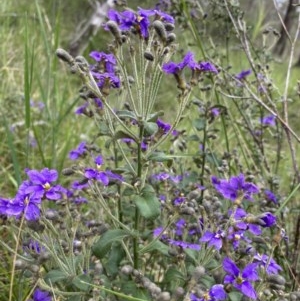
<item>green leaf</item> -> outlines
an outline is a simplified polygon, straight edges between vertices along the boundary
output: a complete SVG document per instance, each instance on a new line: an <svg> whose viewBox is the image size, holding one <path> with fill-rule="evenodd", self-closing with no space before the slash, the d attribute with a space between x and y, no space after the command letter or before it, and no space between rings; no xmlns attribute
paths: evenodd
<svg viewBox="0 0 300 301"><path fill-rule="evenodd" d="M110 136L110 132L106 122L105 121L101 121L98 123L99 129L98 135L101 136Z"/></svg>
<svg viewBox="0 0 300 301"><path fill-rule="evenodd" d="M199 119L195 119L193 122L193 124L198 131L201 131L205 129L206 125L206 118L197 118Z"/></svg>
<svg viewBox="0 0 300 301"><path fill-rule="evenodd" d="M132 136L128 133L122 130L117 131L114 135L113 138L115 140L126 138L129 138L134 140L135 141L134 137Z"/></svg>
<svg viewBox="0 0 300 301"><path fill-rule="evenodd" d="M146 185L142 191L141 195L138 195L134 196L133 200L138 208L141 215L142 216L146 219L153 219L157 217L160 213L160 208L161 204L156 196L154 189L150 185Z"/></svg>
<svg viewBox="0 0 300 301"><path fill-rule="evenodd" d="M109 276L113 277L114 278L117 274L119 271L120 262L122 261L126 254L124 250L121 246L120 243L114 243L112 247L108 260L107 264L105 269Z"/></svg>
<svg viewBox="0 0 300 301"><path fill-rule="evenodd" d="M156 122L159 116L163 116L164 115L164 111L159 111L153 114L148 115L147 117L147 121L150 122Z"/></svg>
<svg viewBox="0 0 300 301"><path fill-rule="evenodd" d="M78 276L77 276L73 279L72 284L78 289L85 292L88 292L91 288L90 284L92 280L90 276L83 274Z"/></svg>
<svg viewBox="0 0 300 301"><path fill-rule="evenodd" d="M158 130L158 125L154 122L143 122L144 130L145 137L146 136L151 136L157 132Z"/></svg>
<svg viewBox="0 0 300 301"><path fill-rule="evenodd" d="M242 299L243 294L239 292L233 291L235 292L232 292L228 293L228 296L231 301L241 301Z"/></svg>
<svg viewBox="0 0 300 301"><path fill-rule="evenodd" d="M169 252L168 254L169 247L161 242L161 241L158 240L153 243L151 243L150 241L149 246L150 247L146 246L142 249L144 251L139 253L142 254L149 253L153 251L157 251L168 257L169 257Z"/></svg>
<svg viewBox="0 0 300 301"><path fill-rule="evenodd" d="M177 269L179 268L174 267L170 267L166 272L164 278L164 282L168 283L177 284L177 287L180 286L185 283L186 279L184 275Z"/></svg>
<svg viewBox="0 0 300 301"><path fill-rule="evenodd" d="M200 141L200 137L199 139L198 135L194 134L192 136L191 134L188 138L188 141L194 141L199 142Z"/></svg>
<svg viewBox="0 0 300 301"><path fill-rule="evenodd" d="M116 112L116 114L120 119L124 118L128 118L133 120L137 120L137 116L134 113L134 112L126 110L120 110Z"/></svg>
<svg viewBox="0 0 300 301"><path fill-rule="evenodd" d="M153 219L157 217L160 213L160 204L158 200L153 198L149 198L147 199L140 196L135 196L133 200L138 208L141 215L142 216L146 219Z"/></svg>
<svg viewBox="0 0 300 301"><path fill-rule="evenodd" d="M133 196L131 195L135 194L135 190L129 187L126 187L123 191L122 195L125 196Z"/></svg>
<svg viewBox="0 0 300 301"><path fill-rule="evenodd" d="M100 259L104 257L110 250L113 242L121 241L126 237L128 236L128 232L124 230L120 229L112 229L114 230L109 230L107 231L96 241L92 247L92 251L95 256Z"/></svg>
<svg viewBox="0 0 300 301"><path fill-rule="evenodd" d="M171 167L173 162L173 159L169 156L162 152L155 152L151 154L150 154L148 158L149 161L158 162L166 162L168 167Z"/></svg>
<svg viewBox="0 0 300 301"><path fill-rule="evenodd" d="M50 270L46 275L44 279L47 284L50 285L54 284L55 283L60 281L67 280L68 276L69 275L64 272L59 270Z"/></svg>

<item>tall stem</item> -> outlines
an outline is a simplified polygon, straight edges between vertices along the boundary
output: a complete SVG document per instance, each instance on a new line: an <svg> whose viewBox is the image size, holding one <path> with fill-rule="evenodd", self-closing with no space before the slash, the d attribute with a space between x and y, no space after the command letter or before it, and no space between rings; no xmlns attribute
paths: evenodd
<svg viewBox="0 0 300 301"><path fill-rule="evenodd" d="M143 139L144 131L144 126L140 124L139 139L137 151L137 176L138 180L140 180L142 176L142 148L141 144ZM138 261L138 236L136 236L135 235L133 244L134 250L134 268L137 269L138 269L139 264ZM135 213L134 228L137 233L138 231L139 226L140 214L138 208L136 206L135 210Z"/></svg>

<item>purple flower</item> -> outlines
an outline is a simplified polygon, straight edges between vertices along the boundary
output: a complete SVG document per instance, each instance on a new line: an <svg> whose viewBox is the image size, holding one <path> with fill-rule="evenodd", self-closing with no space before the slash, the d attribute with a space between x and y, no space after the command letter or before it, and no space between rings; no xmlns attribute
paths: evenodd
<svg viewBox="0 0 300 301"><path fill-rule="evenodd" d="M237 230L233 227L229 227L228 232L227 239L232 242L233 248L235 251L239 246L241 241L244 241L248 243L251 243L251 240L246 237L245 234L245 230Z"/></svg>
<svg viewBox="0 0 300 301"><path fill-rule="evenodd" d="M81 114L85 114L87 112L87 108L89 104L90 103L86 102L84 104L76 108L75 113L75 114L79 115Z"/></svg>
<svg viewBox="0 0 300 301"><path fill-rule="evenodd" d="M265 197L268 201L274 202L272 203L278 204L278 202L277 198L273 192L269 190L265 189L267 190L264 191Z"/></svg>
<svg viewBox="0 0 300 301"><path fill-rule="evenodd" d="M165 181L170 178L170 175L167 173L164 172L154 175L153 176L156 180L161 181Z"/></svg>
<svg viewBox="0 0 300 301"><path fill-rule="evenodd" d="M276 216L269 212L265 212L258 216L257 217L259 221L259 225L263 227L270 227L276 224Z"/></svg>
<svg viewBox="0 0 300 301"><path fill-rule="evenodd" d="M133 12L128 10L126 10L120 13L112 9L108 11L108 15L109 19L116 22L119 26L120 30L124 31L128 31L133 28L135 28L139 32L142 37L147 38L149 37L148 29L150 25L150 21L147 15L145 14L141 15L137 15ZM103 28L108 29L106 25L105 27Z"/></svg>
<svg viewBox="0 0 300 301"><path fill-rule="evenodd" d="M268 115L260 119L260 121L263 125L268 126L275 126L276 124L276 116L272 115Z"/></svg>
<svg viewBox="0 0 300 301"><path fill-rule="evenodd" d="M72 184L72 188L75 190L82 190L89 187L89 186L88 182L84 181L83 182L75 181Z"/></svg>
<svg viewBox="0 0 300 301"><path fill-rule="evenodd" d="M224 283L227 284L232 284L236 289L240 291L246 296L250 298L254 299L258 298L256 292L251 283L251 282L259 280L259 277L257 273L257 264L253 263L247 265L241 272L240 270L232 260L226 257L223 261L223 268L226 273L227 271L227 274L224 279Z"/></svg>
<svg viewBox="0 0 300 301"><path fill-rule="evenodd" d="M156 123L161 130L162 130L164 134L168 133L171 128L171 125L168 123L166 123L159 119L157 119Z"/></svg>
<svg viewBox="0 0 300 301"><path fill-rule="evenodd" d="M29 181L26 181L21 184L17 193L14 199L9 201L1 198L0 207L0 213L9 216L14 216L20 218L24 214L25 219L30 221L37 220L40 216L40 208L39 208L41 201L41 197L35 194L29 194L24 192L30 185Z"/></svg>
<svg viewBox="0 0 300 301"><path fill-rule="evenodd" d="M138 8L138 12L140 16L145 17L149 17L154 15L159 18L156 19L159 19L164 22L168 22L173 24L174 22L174 18L168 14L163 12L159 10L153 9L145 10L147 9Z"/></svg>
<svg viewBox="0 0 300 301"><path fill-rule="evenodd" d="M103 171L99 171L95 169L90 168L86 168L84 174L86 178L90 180L93 179L103 183L103 185L107 186L109 183L109 179L105 172Z"/></svg>
<svg viewBox="0 0 300 301"><path fill-rule="evenodd" d="M250 75L252 72L252 70L250 69L246 70L243 70L235 76L235 78L241 81L246 79L246 77Z"/></svg>
<svg viewBox="0 0 300 301"><path fill-rule="evenodd" d="M217 69L212 63L208 62L200 62L198 67L196 68L199 70L203 72L209 72L216 73L217 75L218 71Z"/></svg>
<svg viewBox="0 0 300 301"><path fill-rule="evenodd" d="M104 161L103 162L103 157L100 155L96 157L94 161L97 167L98 168L102 167L100 166L103 165Z"/></svg>
<svg viewBox="0 0 300 301"><path fill-rule="evenodd" d="M214 118L215 117L216 117L220 115L220 109L215 107L210 110L210 111Z"/></svg>
<svg viewBox="0 0 300 301"><path fill-rule="evenodd" d="M213 184L215 188L224 198L229 199L232 201L237 201L239 198L248 200L252 200L252 194L255 194L259 192L259 190L257 186L252 183L248 182L245 182L245 179L243 174L238 175L240 176L235 176L231 177L228 181L224 179L219 179L214 176L213 175L211 179Z"/></svg>
<svg viewBox="0 0 300 301"><path fill-rule="evenodd" d="M225 237L225 232L221 230L219 230L216 232L206 231L199 241L202 242L208 242L209 247L210 246L214 246L217 250L220 250L222 247L223 238Z"/></svg>
<svg viewBox="0 0 300 301"><path fill-rule="evenodd" d="M36 254L40 254L42 250L43 251L46 251L45 247L41 245L40 244L38 241L30 239L28 243L23 247L24 251L26 252L30 251L35 253Z"/></svg>
<svg viewBox="0 0 300 301"><path fill-rule="evenodd" d="M192 249L198 251L201 249L200 245L198 244L191 243L189 242L176 240L172 239L168 239L168 243L175 246L180 247L184 249Z"/></svg>
<svg viewBox="0 0 300 301"><path fill-rule="evenodd" d="M113 173L112 171L108 170L105 171L105 172L109 179L109 181L114 180L116 180L122 182L124 181L123 177L119 174Z"/></svg>
<svg viewBox="0 0 300 301"><path fill-rule="evenodd" d="M52 298L49 292L43 291L39 289L36 289L34 292L33 297L33 301L51 301L52 299Z"/></svg>
<svg viewBox="0 0 300 301"><path fill-rule="evenodd" d="M96 61L103 64L105 68L105 71L109 73L113 73L114 71L114 67L116 64L116 60L113 54L107 54L103 52L93 51L90 53L90 57L91 57Z"/></svg>
<svg viewBox="0 0 300 301"><path fill-rule="evenodd" d="M86 146L86 142L82 142L78 145L77 149L75 149L71 151L70 150L69 157L71 160L75 160L79 158L79 157L83 157L86 153L87 149Z"/></svg>
<svg viewBox="0 0 300 301"><path fill-rule="evenodd" d="M119 77L112 73L104 73L92 72L92 75L98 80L97 84L99 87L100 88L107 87L119 88L121 83Z"/></svg>
<svg viewBox="0 0 300 301"><path fill-rule="evenodd" d="M153 230L153 236L156 237L160 236L161 241L162 240L164 240L168 239L167 233L166 235L163 231L164 228L163 227L159 227Z"/></svg>
<svg viewBox="0 0 300 301"><path fill-rule="evenodd" d="M276 263L276 261L272 258L268 258L270 257L264 254L263 255L257 254L254 256L254 260L258 263L258 265L266 269L267 274L279 274L277 273L283 269Z"/></svg>
<svg viewBox="0 0 300 301"><path fill-rule="evenodd" d="M189 51L184 57L182 61L178 63L170 62L163 65L162 69L165 73L170 74L177 74L180 72L187 66L191 68L196 68L197 64L194 58L194 54L193 53Z"/></svg>
<svg viewBox="0 0 300 301"><path fill-rule="evenodd" d="M179 236L182 236L183 234L184 229L186 225L186 223L185 219L182 218L178 220L175 225L176 225L175 234Z"/></svg>
<svg viewBox="0 0 300 301"><path fill-rule="evenodd" d="M103 109L103 103L99 98L95 98L94 100L95 106L101 109Z"/></svg>
<svg viewBox="0 0 300 301"><path fill-rule="evenodd" d="M6 211L11 201L7 199L1 198L0 199L0 214L3 215L7 215Z"/></svg>
<svg viewBox="0 0 300 301"><path fill-rule="evenodd" d="M42 169L44 170L39 171L35 170L31 170L27 171L27 175L28 175L30 181L28 187L23 191L27 194L33 193L39 197L41 198L44 197L51 200L57 200L61 198L61 194L65 191L64 190L60 185L52 185L52 183L56 181L58 177L58 174L56 170L50 170L47 168Z"/></svg>
<svg viewBox="0 0 300 301"><path fill-rule="evenodd" d="M214 285L213 285L208 292L204 293L202 297L197 297L195 294L191 293L190 296L190 300L193 301L205 301L210 300L208 301L225 300L227 297L226 293L223 286L224 285L218 284Z"/></svg>
<svg viewBox="0 0 300 301"><path fill-rule="evenodd" d="M183 195L179 195L179 196L175 198L173 202L174 206L179 206L183 203L184 203L186 199Z"/></svg>

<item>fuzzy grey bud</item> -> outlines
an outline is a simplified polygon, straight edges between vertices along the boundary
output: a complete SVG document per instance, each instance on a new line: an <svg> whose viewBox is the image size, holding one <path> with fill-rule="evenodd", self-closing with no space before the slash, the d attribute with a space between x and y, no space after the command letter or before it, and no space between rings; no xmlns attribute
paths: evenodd
<svg viewBox="0 0 300 301"><path fill-rule="evenodd" d="M195 280L197 283L205 274L205 268L203 266L199 266L195 268L193 274L193 276L192 276Z"/></svg>
<svg viewBox="0 0 300 301"><path fill-rule="evenodd" d="M161 292L157 298L155 299L158 301L168 301L172 298L171 297L169 292Z"/></svg>
<svg viewBox="0 0 300 301"><path fill-rule="evenodd" d="M157 34L163 43L165 43L167 40L167 33L164 25L161 21L157 20L153 22L153 26Z"/></svg>
<svg viewBox="0 0 300 301"><path fill-rule="evenodd" d="M166 31L173 31L175 27L173 23L164 23L164 28L165 26Z"/></svg>
<svg viewBox="0 0 300 301"><path fill-rule="evenodd" d="M284 291L285 289L285 287L286 286L277 284L271 283L270 282L269 286L271 289L280 291Z"/></svg>
<svg viewBox="0 0 300 301"><path fill-rule="evenodd" d="M38 265L32 264L34 265L29 265L29 270L34 273L35 273L35 274L39 272L40 269Z"/></svg>
<svg viewBox="0 0 300 301"><path fill-rule="evenodd" d="M121 273L123 273L125 275L130 275L133 271L133 267L129 265L126 265L121 268Z"/></svg>
<svg viewBox="0 0 300 301"><path fill-rule="evenodd" d="M74 59L68 52L63 49L60 48L56 50L56 54L58 58L65 62L66 62L71 65L72 64L74 63Z"/></svg>
<svg viewBox="0 0 300 301"><path fill-rule="evenodd" d="M139 270L134 269L132 273L135 277L141 277L142 274L141 273Z"/></svg>
<svg viewBox="0 0 300 301"><path fill-rule="evenodd" d="M152 283L150 279L146 277L142 277L141 282L144 288L148 289Z"/></svg>
<svg viewBox="0 0 300 301"><path fill-rule="evenodd" d="M122 37L121 32L119 28L117 23L115 21L111 21L111 20L106 23L106 25L107 27L115 38L119 45L120 44L121 46L122 42Z"/></svg>
<svg viewBox="0 0 300 301"><path fill-rule="evenodd" d="M15 261L15 268L18 269L25 269L27 266L27 264L24 260L18 259Z"/></svg>
<svg viewBox="0 0 300 301"><path fill-rule="evenodd" d="M53 220L54 221L59 219L59 215L57 211L56 210L48 209L47 211L46 209L45 215L46 219L51 220Z"/></svg>
<svg viewBox="0 0 300 301"><path fill-rule="evenodd" d="M45 262L51 258L51 254L48 252L44 251L42 252L41 252L39 257L38 258L38 263L41 264L45 263Z"/></svg>
<svg viewBox="0 0 300 301"><path fill-rule="evenodd" d="M151 52L147 51L145 51L144 54L144 58L150 61L153 61L154 59L154 57Z"/></svg>
<svg viewBox="0 0 300 301"><path fill-rule="evenodd" d="M285 278L280 275L272 274L268 276L267 279L268 282L281 285L285 285L286 281Z"/></svg>
<svg viewBox="0 0 300 301"><path fill-rule="evenodd" d="M177 300L181 299L181 298L185 293L184 289L181 287L177 287L174 292L172 298L173 300Z"/></svg>
<svg viewBox="0 0 300 301"><path fill-rule="evenodd" d="M181 214L190 215L194 215L195 213L195 209L190 207L184 207L186 208L182 208L180 211Z"/></svg>
<svg viewBox="0 0 300 301"><path fill-rule="evenodd" d="M62 170L62 174L66 176L69 176L74 174L76 172L71 168L66 168Z"/></svg>
<svg viewBox="0 0 300 301"><path fill-rule="evenodd" d="M300 291L294 291L296 292L292 292L290 295L290 300L293 301L299 301L300 299Z"/></svg>
<svg viewBox="0 0 300 301"><path fill-rule="evenodd" d="M175 42L176 38L176 35L174 33L170 33L167 37L167 43L168 45L174 42Z"/></svg>

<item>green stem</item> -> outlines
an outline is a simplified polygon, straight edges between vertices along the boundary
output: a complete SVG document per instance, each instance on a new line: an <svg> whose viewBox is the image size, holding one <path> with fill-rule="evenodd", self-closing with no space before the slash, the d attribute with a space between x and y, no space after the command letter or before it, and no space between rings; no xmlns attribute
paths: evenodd
<svg viewBox="0 0 300 301"><path fill-rule="evenodd" d="M140 180L142 175L142 149L141 145L143 138L144 131L144 127L142 124L140 127L139 139L137 153L137 176L138 180ZM138 237L134 237L133 245L134 249L134 268L137 269L138 269L139 264L138 263ZM139 232L138 231L140 216L138 208L136 206L135 211L135 215L134 226L135 232Z"/></svg>

